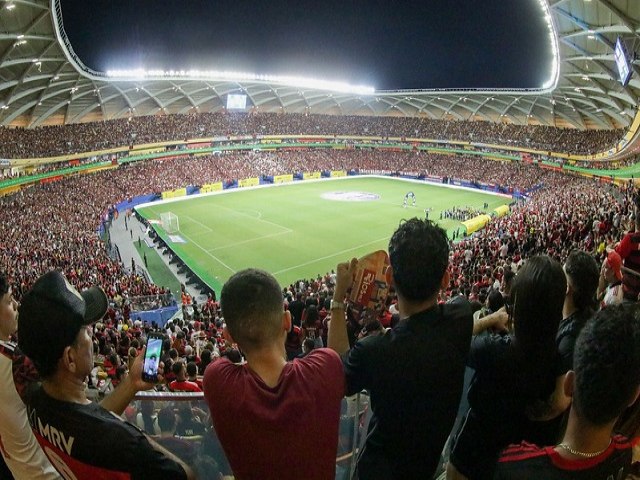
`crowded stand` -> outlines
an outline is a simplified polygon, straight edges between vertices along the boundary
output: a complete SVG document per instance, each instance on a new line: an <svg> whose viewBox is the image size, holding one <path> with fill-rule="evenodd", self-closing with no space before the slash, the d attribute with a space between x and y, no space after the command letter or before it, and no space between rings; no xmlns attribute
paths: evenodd
<svg viewBox="0 0 640 480"><path fill-rule="evenodd" d="M204 392L208 404L213 405L203 376L209 364L233 365L252 360L252 341L232 331L236 343L223 334L225 317L214 294L182 311L184 316L161 326L130 318L131 298L146 296L152 305L167 305L167 291L109 255L96 230L113 205L128 198L184 187L237 179L311 171L338 170L397 174L408 173L499 185L505 191L526 193L526 199L515 201L508 216L494 217L485 228L454 243L448 239L448 273L437 297L438 303L468 301L486 330L499 330L506 313L492 323L502 309L495 299L497 291L508 304L515 273L521 275L513 290L539 306L554 294L553 314L546 318L551 324L545 331L545 348L555 340L554 321L567 288L561 266L577 249L603 269L618 262L611 251L633 226L635 199L633 188L567 175L531 164L493 161L475 157L362 149L250 152L140 161L104 171L32 186L0 199L0 260L16 301L22 301L44 273L58 269L81 292L97 284L105 291L109 304L102 319L94 326L90 340L97 358L89 376L94 397L102 398L127 380L130 371L140 374L135 360L142 355L150 333L157 331L166 334L162 375L154 390L161 392ZM163 140L170 138L261 133L295 134L302 132L440 138L526 145L531 148L591 152L607 148L622 135L619 131L588 133L542 127L404 119L289 115L199 115L142 118L29 130L0 130L0 137L13 134L10 141L2 142L3 155L21 157L33 146L33 157ZM234 473L217 440L207 439L213 420L201 402L131 402L122 415L172 450L203 479ZM337 269L284 285L280 292L292 324L286 335L286 358L315 359L322 355L341 373L340 359L323 348L328 346L342 354L330 332L337 292L344 294L341 275L347 267L338 265ZM520 308L514 316L521 325L533 324L513 337L535 347L525 351L543 360L508 387L527 385L536 400L561 372L554 370L552 354L536 341L535 315ZM378 310L373 321L358 318L347 308L345 348L352 347L359 338L371 344L400 322L401 286ZM460 442L455 444L450 478L488 478L501 449L507 446L496 439L496 451L486 451L481 476L474 476L474 466ZM443 213L444 218L464 220L481 212L464 206ZM535 266L552 278L540 292L534 288L541 280L531 271ZM509 432L509 442L549 437ZM330 416L337 421L341 416L337 402ZM364 385L350 378L349 390ZM487 399L496 396L483 385ZM457 340L468 345L468 338L462 334ZM622 282L619 264L614 277ZM623 444L617 437L611 444Z"/></svg>
<svg viewBox="0 0 640 480"><path fill-rule="evenodd" d="M484 214L485 212L470 206L460 206L445 210L441 212L440 219L453 219L461 222L466 221L474 217ZM485 210L487 207L485 203Z"/></svg>
<svg viewBox="0 0 640 480"><path fill-rule="evenodd" d="M506 124L481 121L449 121L410 117L383 117L248 113L203 113L183 115L161 115L56 126L45 126L29 129L0 127L0 158L30 158L54 156L167 141L183 141L188 139L235 136L278 135L342 135L416 138L493 144L572 154L593 154L613 148L624 134L624 130L582 130L543 126Z"/></svg>

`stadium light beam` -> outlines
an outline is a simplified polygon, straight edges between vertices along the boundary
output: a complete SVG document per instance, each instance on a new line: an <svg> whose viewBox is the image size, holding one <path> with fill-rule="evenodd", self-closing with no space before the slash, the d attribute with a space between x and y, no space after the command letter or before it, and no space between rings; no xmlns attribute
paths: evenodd
<svg viewBox="0 0 640 480"><path fill-rule="evenodd" d="M544 19L547 26L551 51L553 56L548 80L543 85L541 89L550 91L554 90L559 80L560 69L559 66L560 62L559 53L558 39L549 6L547 0L538 0L538 1L543 12Z"/></svg>
<svg viewBox="0 0 640 480"><path fill-rule="evenodd" d="M320 90L326 90L339 93L347 93L365 95L371 95L375 94L375 88L370 86L349 84L345 82L320 80L305 77L291 76L262 75L243 72L207 70L172 70L116 69L114 70L107 70L106 75L110 78L126 80L169 79L178 80L182 79L187 80L198 79L236 81L252 81L273 83L300 88L308 88Z"/></svg>

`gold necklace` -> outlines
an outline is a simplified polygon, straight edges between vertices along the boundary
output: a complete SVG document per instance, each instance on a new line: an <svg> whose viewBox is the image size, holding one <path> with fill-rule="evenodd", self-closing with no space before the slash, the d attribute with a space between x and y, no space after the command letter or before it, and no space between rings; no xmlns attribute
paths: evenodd
<svg viewBox="0 0 640 480"><path fill-rule="evenodd" d="M603 453L608 449L611 444L612 440L610 438L608 445L603 449L599 451L595 452L583 452L575 450L565 443L561 443L557 445L557 446L566 450L573 455L584 458L592 458L597 456Z"/></svg>

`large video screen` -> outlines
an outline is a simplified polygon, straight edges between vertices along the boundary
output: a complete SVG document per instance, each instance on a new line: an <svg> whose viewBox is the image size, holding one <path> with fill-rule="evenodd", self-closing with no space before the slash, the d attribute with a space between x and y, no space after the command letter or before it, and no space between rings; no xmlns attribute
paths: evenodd
<svg viewBox="0 0 640 480"><path fill-rule="evenodd" d="M632 71L630 63L630 59L625 46L620 37L618 37L616 43L614 53L615 60L617 67L619 75L620 81L624 87L627 85L631 77Z"/></svg>
<svg viewBox="0 0 640 480"><path fill-rule="evenodd" d="M227 99L227 104L226 106L227 110L246 110L246 104L247 96L242 94L228 94Z"/></svg>

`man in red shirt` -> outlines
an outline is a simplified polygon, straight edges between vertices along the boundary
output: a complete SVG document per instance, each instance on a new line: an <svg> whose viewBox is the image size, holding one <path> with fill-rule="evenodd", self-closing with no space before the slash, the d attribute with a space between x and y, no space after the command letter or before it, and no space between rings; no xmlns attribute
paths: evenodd
<svg viewBox="0 0 640 480"><path fill-rule="evenodd" d="M624 266L628 271L624 272L622 281L623 285L624 298L626 301L635 302L640 294L640 209L637 203L640 200L636 200L636 204L634 209L635 217L635 226L634 230L627 233L616 247L615 250L620 256L624 262Z"/></svg>
<svg viewBox="0 0 640 480"><path fill-rule="evenodd" d="M221 293L221 308L226 323L225 332L241 348L246 359L245 364L235 364L223 357L206 368L203 382L205 395L216 432L227 456L236 480L259 479L297 480L302 477L308 480L327 480L335 478L338 431L341 402L345 389L344 375L341 360L334 351L324 348L315 349L303 358L286 362L285 339L291 327L291 313L284 310L281 289L274 277L268 273L257 269L247 269L234 274L224 286Z"/></svg>
<svg viewBox="0 0 640 480"><path fill-rule="evenodd" d="M202 391L197 384L186 379L186 364L182 361L177 361L172 367L173 372L176 376L175 380L169 383L169 389L174 392L200 392Z"/></svg>

